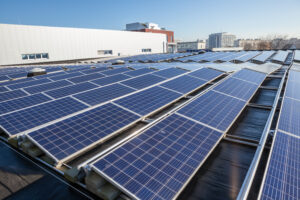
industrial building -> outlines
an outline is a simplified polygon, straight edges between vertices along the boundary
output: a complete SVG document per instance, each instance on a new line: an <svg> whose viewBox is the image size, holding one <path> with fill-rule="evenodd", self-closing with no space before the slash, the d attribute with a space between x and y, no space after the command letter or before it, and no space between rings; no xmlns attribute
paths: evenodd
<svg viewBox="0 0 300 200"><path fill-rule="evenodd" d="M209 45L209 49L216 48L230 47L234 47L234 41L236 40L236 36L235 35L224 32L220 32L222 33L214 33L209 35L208 44Z"/></svg>
<svg viewBox="0 0 300 200"><path fill-rule="evenodd" d="M177 51L180 52L185 52L191 50L191 51L202 50L206 48L206 44L205 40L195 40L197 41L183 42L177 42Z"/></svg>
<svg viewBox="0 0 300 200"><path fill-rule="evenodd" d="M167 53L167 40L170 38L166 38L164 34L154 34L149 31L139 32L95 29L74 28L58 27L34 26L24 25L0 24L0 65L6 65L25 64L74 60L79 60L104 57L142 54L153 53ZM173 42L173 37L169 39Z"/></svg>

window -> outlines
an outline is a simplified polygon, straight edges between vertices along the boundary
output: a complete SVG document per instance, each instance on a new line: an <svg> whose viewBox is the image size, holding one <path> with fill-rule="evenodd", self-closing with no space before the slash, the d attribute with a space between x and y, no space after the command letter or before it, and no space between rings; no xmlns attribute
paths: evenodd
<svg viewBox="0 0 300 200"><path fill-rule="evenodd" d="M49 57L48 53L43 53L42 55L42 59L43 58L49 59Z"/></svg>
<svg viewBox="0 0 300 200"><path fill-rule="evenodd" d="M97 53L98 51L98 55L105 55L109 54L112 55L113 53L113 51L111 50L98 50Z"/></svg>
<svg viewBox="0 0 300 200"><path fill-rule="evenodd" d="M22 54L22 60L28 60L28 55L26 54Z"/></svg>
<svg viewBox="0 0 300 200"><path fill-rule="evenodd" d="M41 54L36 54L35 57L37 59L41 59Z"/></svg>
<svg viewBox="0 0 300 200"><path fill-rule="evenodd" d="M29 59L35 59L35 54L29 54Z"/></svg>
<svg viewBox="0 0 300 200"><path fill-rule="evenodd" d="M22 60L35 59L49 59L49 54L47 53L35 53L33 54L22 54L21 57L22 55Z"/></svg>
<svg viewBox="0 0 300 200"><path fill-rule="evenodd" d="M149 52L153 51L149 48L147 49L142 49L142 52Z"/></svg>

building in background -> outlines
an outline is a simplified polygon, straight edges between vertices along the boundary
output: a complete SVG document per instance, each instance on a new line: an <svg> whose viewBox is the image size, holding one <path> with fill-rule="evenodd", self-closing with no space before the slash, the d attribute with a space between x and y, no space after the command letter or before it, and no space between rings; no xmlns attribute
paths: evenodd
<svg viewBox="0 0 300 200"><path fill-rule="evenodd" d="M180 52L185 52L190 50L193 51L201 50L206 48L206 41L204 40L195 40L197 41L183 42L177 42L177 51Z"/></svg>
<svg viewBox="0 0 300 200"><path fill-rule="evenodd" d="M236 40L236 36L232 34L229 34L225 32L220 32L222 33L214 33L209 35L209 40L208 38L209 45L209 49L216 48L234 47L234 41Z"/></svg>
<svg viewBox="0 0 300 200"><path fill-rule="evenodd" d="M152 53L166 53L166 48L167 38L162 34L157 34L138 32L108 30L92 29L72 28L56 27L36 26L0 24L0 65L28 64L37 63L80 60L114 56L120 56L142 54L151 52Z"/></svg>
<svg viewBox="0 0 300 200"><path fill-rule="evenodd" d="M241 47L245 50L255 50L259 49L259 46L262 41L263 43L263 40L259 39L239 39L234 41L234 46L237 47Z"/></svg>
<svg viewBox="0 0 300 200"><path fill-rule="evenodd" d="M165 34L166 39L167 43L165 45L168 53L172 53L176 52L176 44L174 41L174 32L169 30L167 30L164 28L160 28L158 24L152 23L144 23L136 22L134 23L126 24L126 31L130 31L147 32L154 33Z"/></svg>

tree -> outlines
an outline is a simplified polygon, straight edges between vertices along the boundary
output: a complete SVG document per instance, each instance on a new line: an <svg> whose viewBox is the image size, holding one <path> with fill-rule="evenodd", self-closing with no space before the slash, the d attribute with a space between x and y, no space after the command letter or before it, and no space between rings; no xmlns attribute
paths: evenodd
<svg viewBox="0 0 300 200"><path fill-rule="evenodd" d="M244 48L244 50L253 50L253 47L251 43L245 43Z"/></svg>

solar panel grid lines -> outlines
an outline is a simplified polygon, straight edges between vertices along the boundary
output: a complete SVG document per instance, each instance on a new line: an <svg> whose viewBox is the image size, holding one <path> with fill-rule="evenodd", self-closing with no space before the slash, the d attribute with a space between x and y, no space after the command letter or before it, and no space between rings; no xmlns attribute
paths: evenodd
<svg viewBox="0 0 300 200"><path fill-rule="evenodd" d="M159 76L163 78L170 78L186 73L187 71L177 68L171 67L173 68L170 68L158 71L151 73L154 75Z"/></svg>
<svg viewBox="0 0 300 200"><path fill-rule="evenodd" d="M42 75L34 76L35 79L40 79L47 78L55 76L67 74L65 71L60 71L62 72L49 73L48 75L48 73L44 75Z"/></svg>
<svg viewBox="0 0 300 200"><path fill-rule="evenodd" d="M134 79L126 80L119 83L121 83L127 86L132 87L136 89L140 89L148 87L155 84L163 81L167 79L157 76L156 76L152 74L147 74L138 77L132 78Z"/></svg>
<svg viewBox="0 0 300 200"><path fill-rule="evenodd" d="M61 79L66 79L70 78L84 75L83 73L79 72L72 72L74 73L69 73L64 75L60 75L48 78L54 81L63 80Z"/></svg>
<svg viewBox="0 0 300 200"><path fill-rule="evenodd" d="M97 68L84 70L82 68L81 72L84 74L91 74L96 72L100 72L108 70L106 67L101 67Z"/></svg>
<svg viewBox="0 0 300 200"><path fill-rule="evenodd" d="M117 74L115 75L109 76L93 80L91 82L100 86L103 86L118 82L124 80L132 78L133 77L123 74Z"/></svg>
<svg viewBox="0 0 300 200"><path fill-rule="evenodd" d="M223 72L216 70L208 68L201 68L201 69L190 72L188 75L194 77L199 78L203 80L209 81L218 77L223 74L224 74Z"/></svg>
<svg viewBox="0 0 300 200"><path fill-rule="evenodd" d="M110 75L113 75L125 72L132 71L130 69L126 68L122 68L124 67L120 68L104 71L102 72L101 73L108 76Z"/></svg>
<svg viewBox="0 0 300 200"><path fill-rule="evenodd" d="M222 133L217 132L189 120L183 117L173 114L152 126L122 145L117 148L110 153L102 157L91 164L92 168L112 182L125 192L134 198L139 199L174 199L185 186L192 176L199 168L215 146L221 138Z"/></svg>
<svg viewBox="0 0 300 200"><path fill-rule="evenodd" d="M159 85L159 87L173 92L177 93L181 95L185 94L184 93L180 92L177 91L163 86L161 85Z"/></svg>
<svg viewBox="0 0 300 200"><path fill-rule="evenodd" d="M93 145L94 145L111 137L115 134L139 120L140 120L140 117L117 106L110 103L108 103L101 106L94 108L88 110L58 122L37 130L30 132L27 136L44 150L56 160L61 162L73 156L77 155Z"/></svg>
<svg viewBox="0 0 300 200"><path fill-rule="evenodd" d="M41 84L24 88L23 89L27 92L31 94L34 94L46 91L53 89L55 89L63 87L70 85L73 85L73 83L66 80L58 80L60 81L56 81L48 83Z"/></svg>
<svg viewBox="0 0 300 200"><path fill-rule="evenodd" d="M300 100L300 94L299 90L300 86L300 82L293 81L290 79L288 79L285 92L285 96L288 97L295 99L296 99Z"/></svg>
<svg viewBox="0 0 300 200"><path fill-rule="evenodd" d="M34 80L36 79L30 78L24 78L22 79L13 80L2 82L1 81L0 86L7 86L15 84L22 83Z"/></svg>
<svg viewBox="0 0 300 200"><path fill-rule="evenodd" d="M20 89L16 89L18 90L9 91L0 93L0 102L2 102L13 99L25 96L28 96L26 95L28 94Z"/></svg>
<svg viewBox="0 0 300 200"><path fill-rule="evenodd" d="M67 79L70 81L72 81L70 82L77 84L75 83L80 83L93 80L96 79L105 77L106 76L100 73L94 73L92 74L88 74L72 78Z"/></svg>
<svg viewBox="0 0 300 200"><path fill-rule="evenodd" d="M239 70L238 72L234 73L232 77L240 79L254 83L260 85L262 83L266 76L267 75L261 72L256 71L244 68L244 69Z"/></svg>
<svg viewBox="0 0 300 200"><path fill-rule="evenodd" d="M133 70L135 71L125 72L124 75L128 75L133 77L141 75L150 73L155 72L153 69L147 68L140 68L142 69Z"/></svg>
<svg viewBox="0 0 300 200"><path fill-rule="evenodd" d="M0 86L0 93L2 92L6 92L11 90L9 89L8 88L4 86Z"/></svg>

